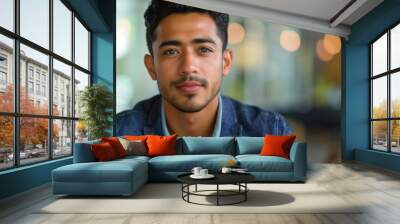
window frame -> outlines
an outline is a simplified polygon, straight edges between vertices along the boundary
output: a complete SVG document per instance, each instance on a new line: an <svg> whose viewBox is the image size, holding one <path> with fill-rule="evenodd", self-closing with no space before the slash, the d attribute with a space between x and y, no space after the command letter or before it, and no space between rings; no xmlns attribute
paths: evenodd
<svg viewBox="0 0 400 224"><path fill-rule="evenodd" d="M71 104L74 105L75 101L75 68L89 76L88 86L92 85L92 66L91 56L92 42L91 44L92 31L75 10L64 0L59 0L67 9L71 11L71 17L69 22L71 23L71 59L68 59L54 52L53 45L54 40L53 35L54 30L53 27L54 22L53 11L53 0L48 0L49 8L49 45L48 49L27 39L20 35L20 0L13 0L13 7L14 12L13 25L14 31L12 31L0 26L0 34L13 40L13 60L11 72L14 79L14 99L13 112L4 112L0 111L0 116L9 117L13 118L13 166L0 168L0 172L17 168L73 156L75 139L75 127L79 117L75 117L75 108L72 106L70 116L53 115L53 75L53 60L57 60L71 67L71 91L72 95ZM45 93L48 97L48 111L46 115L21 113L20 108L20 87L21 83L20 76L20 45L22 44L48 56L48 76L46 82ZM21 164L20 153L20 118L43 118L47 119L48 127L47 145L48 155L38 162L34 162ZM58 120L71 122L71 140L70 145L71 149L71 153L67 155L57 156L53 155L54 149L53 144L53 123ZM88 32L88 70L75 63L75 18L81 23ZM30 79L29 69L31 65L27 64L26 82L31 81L35 84L40 83L42 87L41 71L39 74L39 79L36 83L36 69L33 70L33 79ZM37 95L42 97L42 94Z"/></svg>
<svg viewBox="0 0 400 224"><path fill-rule="evenodd" d="M400 21L397 21L393 24L369 43L368 42L369 52L369 79L368 77L369 85L369 150L384 152L394 154L400 154L400 152L392 152L391 126L391 122L399 120L400 122L400 117L392 117L391 104L391 92L392 88L391 83L392 75L394 75L400 71L400 67L391 69L391 33L392 29L400 25ZM385 118L373 118L373 81L377 79L382 77L386 77L387 95L387 103L386 107L387 112ZM378 40L385 35L387 33L387 64L387 68L385 72L378 74L374 76L373 71L373 44ZM387 138L386 139L386 151L381 150L374 148L373 139L373 125L372 125L374 121L386 121L387 130L386 131Z"/></svg>

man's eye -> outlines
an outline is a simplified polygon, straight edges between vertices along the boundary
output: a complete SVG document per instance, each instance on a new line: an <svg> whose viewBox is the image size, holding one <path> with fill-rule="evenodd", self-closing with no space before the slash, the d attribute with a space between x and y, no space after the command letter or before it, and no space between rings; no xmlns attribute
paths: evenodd
<svg viewBox="0 0 400 224"><path fill-rule="evenodd" d="M163 54L164 55L168 55L166 56L170 55L173 55L179 52L176 51L178 50L172 49L168 49L170 50L166 50Z"/></svg>
<svg viewBox="0 0 400 224"><path fill-rule="evenodd" d="M211 52L213 51L208 48L202 47L201 49L200 47L200 52L202 53L206 53Z"/></svg>

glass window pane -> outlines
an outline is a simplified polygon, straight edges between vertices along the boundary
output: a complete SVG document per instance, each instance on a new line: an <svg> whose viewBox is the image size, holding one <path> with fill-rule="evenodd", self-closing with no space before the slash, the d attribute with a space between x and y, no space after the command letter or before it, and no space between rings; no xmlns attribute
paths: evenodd
<svg viewBox="0 0 400 224"><path fill-rule="evenodd" d="M372 118L387 118L387 78L386 76L375 79L372 82L373 100L373 114Z"/></svg>
<svg viewBox="0 0 400 224"><path fill-rule="evenodd" d="M1 0L0 3L0 26L7 29L11 31L14 31L13 24L14 11L13 0Z"/></svg>
<svg viewBox="0 0 400 224"><path fill-rule="evenodd" d="M396 73L391 75L391 117L395 117L400 118L400 76L400 72L398 72Z"/></svg>
<svg viewBox="0 0 400 224"><path fill-rule="evenodd" d="M48 119L39 118L21 117L20 120L20 164L25 164L32 163L48 159L49 158L48 149Z"/></svg>
<svg viewBox="0 0 400 224"><path fill-rule="evenodd" d="M54 16L53 25L53 51L71 61L71 51L72 45L71 41L72 35L72 23L71 25L72 12L59 0L53 0L53 18Z"/></svg>
<svg viewBox="0 0 400 224"><path fill-rule="evenodd" d="M71 66L65 64L55 59L53 61L53 115L67 117L72 117L72 83Z"/></svg>
<svg viewBox="0 0 400 224"><path fill-rule="evenodd" d="M391 147L391 151L393 152L400 153L400 120L393 120L395 121L391 121L391 142L392 140Z"/></svg>
<svg viewBox="0 0 400 224"><path fill-rule="evenodd" d="M53 157L59 157L72 154L72 121L70 120L53 120L53 136L52 134L53 140Z"/></svg>
<svg viewBox="0 0 400 224"><path fill-rule="evenodd" d="M20 64L20 107L21 113L29 114L33 114L48 115L48 106L49 102L48 91L48 64L49 58L48 56L22 44L21 43Z"/></svg>
<svg viewBox="0 0 400 224"><path fill-rule="evenodd" d="M86 29L76 17L75 20L75 63L86 69L89 69L89 33Z"/></svg>
<svg viewBox="0 0 400 224"><path fill-rule="evenodd" d="M22 36L43 47L48 49L49 43L49 0L34 0L36 1L28 0L20 0L20 31Z"/></svg>
<svg viewBox="0 0 400 224"><path fill-rule="evenodd" d="M13 40L2 35L0 35L0 112L14 112L14 87L13 58Z"/></svg>
<svg viewBox="0 0 400 224"><path fill-rule="evenodd" d="M79 105L80 99L80 92L84 90L85 88L85 87L89 86L89 75L80 71L81 70L75 69L75 117L80 117L81 111L81 109Z"/></svg>
<svg viewBox="0 0 400 224"><path fill-rule="evenodd" d="M372 61L373 72L373 76L380 74L387 71L387 34L385 34L375 42L372 46L373 50L372 54L373 63Z"/></svg>
<svg viewBox="0 0 400 224"><path fill-rule="evenodd" d="M394 69L400 67L400 24L391 30L391 69Z"/></svg>
<svg viewBox="0 0 400 224"><path fill-rule="evenodd" d="M387 121L373 121L372 124L372 131L373 149L385 151L387 151Z"/></svg>
<svg viewBox="0 0 400 224"><path fill-rule="evenodd" d="M77 120L79 121L75 121L75 143L88 141L88 129L85 121L83 120Z"/></svg>
<svg viewBox="0 0 400 224"><path fill-rule="evenodd" d="M7 168L12 167L14 163L13 148L13 118L10 116L0 116L0 166L0 170L3 169Z"/></svg>

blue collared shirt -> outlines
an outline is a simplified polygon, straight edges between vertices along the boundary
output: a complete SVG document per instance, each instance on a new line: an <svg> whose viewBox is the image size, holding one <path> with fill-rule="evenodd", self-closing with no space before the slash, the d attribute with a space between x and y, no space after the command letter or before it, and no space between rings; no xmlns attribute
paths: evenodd
<svg viewBox="0 0 400 224"><path fill-rule="evenodd" d="M222 102L221 97L220 95L219 100L218 106L217 117L214 126L212 137L219 137L221 132L222 113ZM166 121L164 108L163 105L163 100L161 103L161 122L163 135L166 136L170 135Z"/></svg>
<svg viewBox="0 0 400 224"><path fill-rule="evenodd" d="M220 124L219 136L264 136L265 134L276 135L287 135L292 134L292 130L284 117L280 114L275 112L264 110L258 107L244 104L229 97L221 95L219 101L218 117L221 120L217 120L216 124ZM136 104L133 109L121 112L117 114L117 125L116 132L117 136L128 135L145 135L149 134L162 135L169 132L163 132L162 109L162 98L159 94L149 99L144 100ZM214 128L214 132L218 133L218 128ZM164 127L167 127L165 122Z"/></svg>

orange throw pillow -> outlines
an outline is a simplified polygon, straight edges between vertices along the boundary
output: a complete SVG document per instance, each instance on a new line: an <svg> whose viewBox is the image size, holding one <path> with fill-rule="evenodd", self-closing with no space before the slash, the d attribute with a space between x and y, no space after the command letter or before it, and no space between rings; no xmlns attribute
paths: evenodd
<svg viewBox="0 0 400 224"><path fill-rule="evenodd" d="M139 140L145 142L148 136L147 135L135 136L129 136L127 135L122 137L125 138L127 140L131 141L135 141Z"/></svg>
<svg viewBox="0 0 400 224"><path fill-rule="evenodd" d="M126 151L123 146L119 141L117 137L103 137L101 140L101 142L108 142L112 147L117 157L118 158L125 157L126 155Z"/></svg>
<svg viewBox="0 0 400 224"><path fill-rule="evenodd" d="M264 138L264 144L262 149L261 150L260 155L265 156L278 156L283 157L287 159L290 159L290 149L296 137L295 135L285 136L281 136L265 135Z"/></svg>
<svg viewBox="0 0 400 224"><path fill-rule="evenodd" d="M107 161L112 160L117 158L117 157L113 148L111 144L107 142L103 142L98 144L93 144L91 145L91 149L96 159L96 160L101 162L103 161Z"/></svg>
<svg viewBox="0 0 400 224"><path fill-rule="evenodd" d="M153 156L170 155L175 155L176 153L176 147L175 149L177 135L165 136L152 135L148 135L146 141L148 149L148 156L155 157Z"/></svg>

